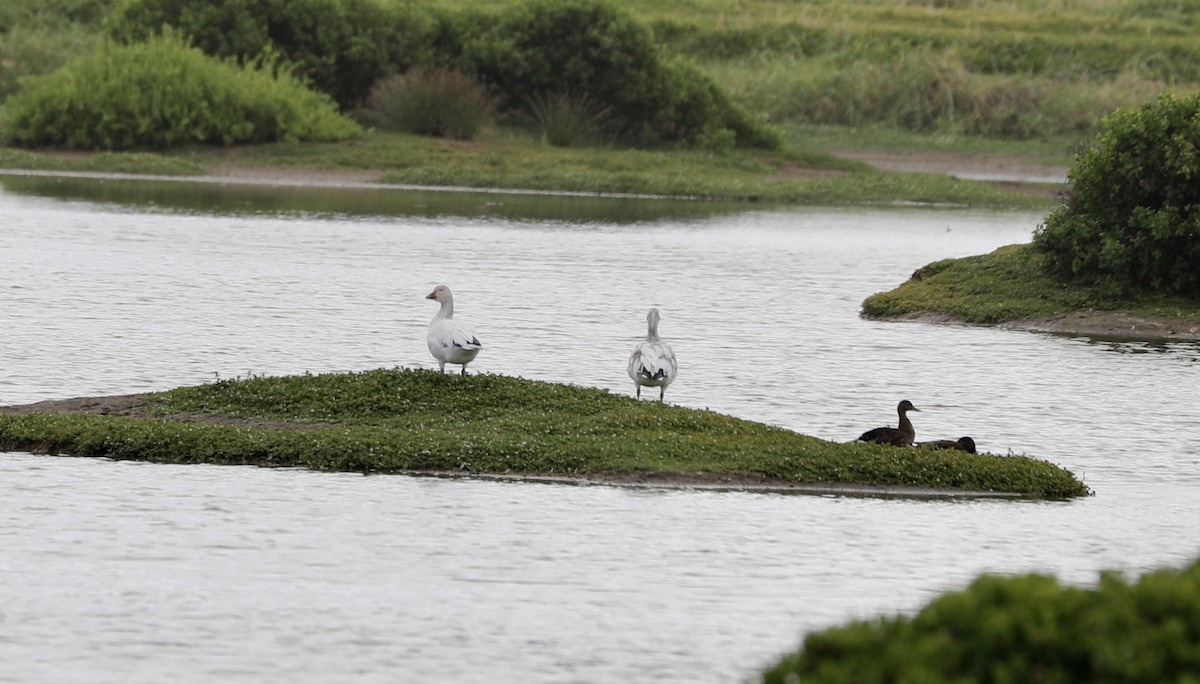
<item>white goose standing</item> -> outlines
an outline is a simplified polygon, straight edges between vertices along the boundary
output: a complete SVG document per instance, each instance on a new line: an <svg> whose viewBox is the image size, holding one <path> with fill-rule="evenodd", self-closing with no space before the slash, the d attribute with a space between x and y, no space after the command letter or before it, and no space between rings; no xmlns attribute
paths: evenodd
<svg viewBox="0 0 1200 684"><path fill-rule="evenodd" d="M446 285L439 285L425 298L440 302L440 309L431 322L427 337L428 348L433 356L438 362L440 371L444 373L446 363L461 364L461 374L465 376L467 364L475 359L482 346L473 328L453 318L454 308L453 295Z"/></svg>
<svg viewBox="0 0 1200 684"><path fill-rule="evenodd" d="M640 391L642 386L656 386L660 388L660 401L664 400L665 390L673 381L677 374L677 362L673 351L669 345L660 338L657 331L660 318L658 308L651 308L647 315L648 328L645 341L638 344L631 355L628 364L628 374L635 384L637 396L640 400Z"/></svg>

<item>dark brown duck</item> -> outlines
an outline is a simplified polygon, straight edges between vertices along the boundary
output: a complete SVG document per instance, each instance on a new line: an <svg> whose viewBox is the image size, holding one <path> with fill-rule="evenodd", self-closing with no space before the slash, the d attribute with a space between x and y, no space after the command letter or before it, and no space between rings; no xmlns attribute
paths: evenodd
<svg viewBox="0 0 1200 684"><path fill-rule="evenodd" d="M977 453L975 441L967 435L956 440L936 440L917 443L916 446L920 448L937 449L956 449L973 454Z"/></svg>
<svg viewBox="0 0 1200 684"><path fill-rule="evenodd" d="M897 407L899 418L898 427L880 427L864 432L857 440L899 446L912 446L915 439L915 429L906 414L910 411L920 411L908 400L902 400Z"/></svg>

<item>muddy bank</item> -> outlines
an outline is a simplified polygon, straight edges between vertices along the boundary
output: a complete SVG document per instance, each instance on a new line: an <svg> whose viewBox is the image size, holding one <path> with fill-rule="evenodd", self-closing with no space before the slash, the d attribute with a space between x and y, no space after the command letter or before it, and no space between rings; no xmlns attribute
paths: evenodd
<svg viewBox="0 0 1200 684"><path fill-rule="evenodd" d="M1159 342L1164 341L1200 341L1200 324L1169 317L1140 317L1112 311L1083 311L1036 320L1020 319L985 326L1028 331L1121 340ZM928 323L955 325L975 325L944 314L928 312L918 312L890 317L868 317L878 320L914 321Z"/></svg>

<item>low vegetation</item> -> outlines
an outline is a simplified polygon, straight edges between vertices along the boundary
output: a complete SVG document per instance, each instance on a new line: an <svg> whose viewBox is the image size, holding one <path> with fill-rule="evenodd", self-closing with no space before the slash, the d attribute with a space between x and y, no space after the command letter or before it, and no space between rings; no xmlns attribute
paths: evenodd
<svg viewBox="0 0 1200 684"><path fill-rule="evenodd" d="M1121 109L1105 119L1100 133L1077 157L1069 170L1073 182L1065 200L1036 231L1032 245L1010 245L987 255L939 261L918 269L909 281L894 290L870 296L863 304L864 316L889 317L922 312L942 314L971 323L995 323L1019 319L1045 319L1059 314L1100 309L1147 317L1173 318L1196 327L1200 322L1200 179L1197 151L1200 147L1200 94L1180 98L1167 95L1138 108Z"/></svg>
<svg viewBox="0 0 1200 684"><path fill-rule="evenodd" d="M418 471L511 475L555 475L590 478L679 477L738 482L828 485L882 485L1006 493L1045 497L1083 496L1090 492L1072 473L1036 458L900 448L862 443L838 444L721 414L642 401L598 390L492 375L458 376L418 370L378 370L358 373L230 380L147 395L130 416L66 414L0 415L0 448L176 463L194 462L290 466L371 473Z"/></svg>
<svg viewBox="0 0 1200 684"><path fill-rule="evenodd" d="M1073 312L1095 310L1121 312L1136 316L1173 318L1193 326L1200 325L1200 302L1186 298L1148 294L1121 295L1102 285L1090 286L1064 283L1051 275L1044 267L1042 256L1032 244L1004 246L989 254L934 262L916 270L909 280L893 290L872 295L863 302L862 313L868 317L885 318L924 313L941 314L960 321L979 324L993 324L1017 320L1040 320Z"/></svg>
<svg viewBox="0 0 1200 684"><path fill-rule="evenodd" d="M327 98L312 91L285 71L266 66L241 66L213 60L175 36L169 35L128 46L104 42L94 55L71 62L54 73L26 78L23 89L6 100L3 118L11 140L25 146L94 150L162 149L188 144L218 144L344 140L362 132L357 124L338 113Z"/></svg>
<svg viewBox="0 0 1200 684"><path fill-rule="evenodd" d="M789 656L763 675L764 684L781 684L801 681L807 684L880 684L887 682L1120 682L1149 684L1200 681L1200 561L1184 569L1152 572L1131 583L1118 573L1104 573L1095 589L1065 587L1049 576L981 576L965 590L938 597L913 617L901 616L861 621L806 636L801 652Z"/></svg>

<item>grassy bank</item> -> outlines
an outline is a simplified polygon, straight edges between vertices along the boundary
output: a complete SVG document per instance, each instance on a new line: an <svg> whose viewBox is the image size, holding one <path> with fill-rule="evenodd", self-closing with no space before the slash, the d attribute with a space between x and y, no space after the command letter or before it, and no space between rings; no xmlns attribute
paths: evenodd
<svg viewBox="0 0 1200 684"><path fill-rule="evenodd" d="M910 1L886 4L871 0L794 2L747 0L734 6L714 0L646 4L611 0L653 30L667 57L691 63L714 80L757 118L777 127L786 143L782 152L690 150L562 149L546 145L536 136L515 128L493 128L472 144L375 133L345 145L278 145L85 160L41 159L10 150L0 151L0 167L190 174L224 166L301 168L312 171L365 170L384 182L600 192L630 192L754 201L815 204L941 203L985 207L1041 208L1049 201L938 175L880 173L824 153L832 149L908 151L1007 155L1062 167L1101 117L1119 106L1140 104L1166 88L1180 93L1200 89L1200 48L1193 39L1200 10L1187 3L1130 3L1101 0L1002 3ZM48 10L32 0L19 0L0 17L0 97L17 91L20 76L53 71L67 55L85 55L94 48L113 0L65 0ZM472 9L497 8L517 0L470 3ZM450 2L444 9L466 8L468 3Z"/></svg>
<svg viewBox="0 0 1200 684"><path fill-rule="evenodd" d="M335 143L250 145L230 149L196 148L161 154L117 153L61 155L9 149L0 151L0 168L183 175L276 169L317 173L364 172L381 183L484 188L649 194L753 202L825 205L924 203L1003 208L1049 208L1048 198L1018 194L984 183L961 180L938 174L884 172L808 147L773 153L759 151L651 150L604 148L573 149L553 147L512 132L496 131L470 143L419 136L375 131L357 140Z"/></svg>
<svg viewBox="0 0 1200 684"><path fill-rule="evenodd" d="M989 254L937 261L915 271L911 279L893 290L872 295L863 302L862 313L869 317L892 317L922 313L940 314L969 323L994 324L1017 320L1039 320L1076 312L1095 310L1117 312L1139 317L1179 319L1180 324L1200 325L1200 302L1150 295L1138 296L1122 296L1100 288L1079 284L1066 285L1046 274L1041 267L1040 256L1030 244L1004 246Z"/></svg>
<svg viewBox="0 0 1200 684"><path fill-rule="evenodd" d="M0 415L0 448L175 463L247 464L375 473L415 471L509 475L552 475L595 479L684 478L694 481L829 485L878 485L1009 493L1046 497L1072 497L1090 493L1072 473L1038 459L897 448L863 443L837 444L777 428L710 412L639 401L603 391L492 375L462 377L415 370L378 370L359 373L235 380L147 395L121 415L50 414Z"/></svg>

